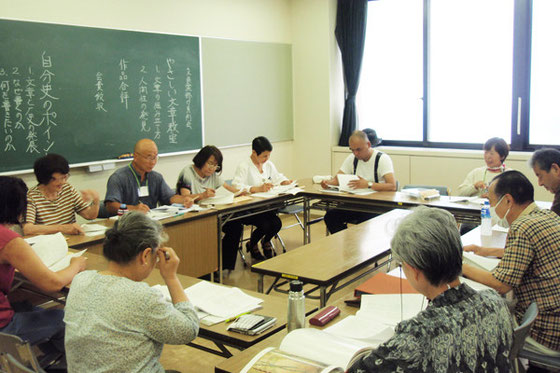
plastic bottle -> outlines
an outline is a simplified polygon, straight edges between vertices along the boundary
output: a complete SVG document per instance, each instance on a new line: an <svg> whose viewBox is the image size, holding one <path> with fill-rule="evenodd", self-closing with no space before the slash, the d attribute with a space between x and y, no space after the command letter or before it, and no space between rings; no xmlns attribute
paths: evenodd
<svg viewBox="0 0 560 373"><path fill-rule="evenodd" d="M490 212L490 205L488 201L485 201L484 204L481 209L481 235L484 236L492 236L492 220Z"/></svg>
<svg viewBox="0 0 560 373"><path fill-rule="evenodd" d="M303 291L303 282L296 280L290 281L290 289L288 297L288 303L287 326L288 332L291 332L292 330L305 327L305 297Z"/></svg>

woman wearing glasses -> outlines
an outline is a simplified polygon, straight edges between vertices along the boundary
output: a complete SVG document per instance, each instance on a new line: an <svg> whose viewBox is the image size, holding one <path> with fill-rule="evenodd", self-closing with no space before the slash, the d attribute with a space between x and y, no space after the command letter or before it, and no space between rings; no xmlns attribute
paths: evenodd
<svg viewBox="0 0 560 373"><path fill-rule="evenodd" d="M207 198L214 197L216 189L222 186L234 193L238 190L230 186L222 180L221 176L223 157L221 152L217 147L210 145L206 145L198 152L193 159L193 164L185 167L180 174L177 183L177 194L185 196L188 195L195 201L199 201Z"/></svg>
<svg viewBox="0 0 560 373"><path fill-rule="evenodd" d="M214 196L216 189L222 186L231 192L235 194L238 190L224 182L221 176L223 157L221 152L217 147L210 145L206 145L198 152L193 159L193 164L185 167L180 174L177 183L177 194L184 196L189 196L195 201L200 201ZM225 234L223 238L222 245L223 269L231 271L234 270L240 238L238 231L240 224L232 222L224 225L223 230Z"/></svg>
<svg viewBox="0 0 560 373"><path fill-rule="evenodd" d="M86 219L95 219L98 215L100 199L98 193L93 190L83 190L79 192L68 183L69 173L69 164L65 158L57 154L49 154L36 160L34 164L34 172L37 179L38 185L30 189L27 194L28 204L23 231L25 235L36 234L48 234L60 232L67 234L79 234L84 232L76 220L76 213Z"/></svg>

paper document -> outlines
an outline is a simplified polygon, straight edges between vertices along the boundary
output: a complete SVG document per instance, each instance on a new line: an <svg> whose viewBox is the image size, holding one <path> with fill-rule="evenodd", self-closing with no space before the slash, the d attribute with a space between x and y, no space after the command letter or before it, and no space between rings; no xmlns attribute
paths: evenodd
<svg viewBox="0 0 560 373"><path fill-rule="evenodd" d="M58 271L69 266L71 257L80 256L87 250L85 250L75 253L69 253L66 238L59 232L55 234L45 235L41 235L25 239L32 247L34 251L44 264L53 271Z"/></svg>
<svg viewBox="0 0 560 373"><path fill-rule="evenodd" d="M219 322L246 312L260 308L263 300L249 295L237 288L232 288L211 283L206 281L202 281L184 290L189 299L198 310L203 312L199 314L199 318L205 318L209 315L215 318L214 321ZM168 301L172 301L167 286L156 285L152 287L158 289Z"/></svg>
<svg viewBox="0 0 560 373"><path fill-rule="evenodd" d="M200 201L200 204L205 205L219 205L232 204L234 201L234 194L227 189L223 187L216 188L215 196Z"/></svg>
<svg viewBox="0 0 560 373"><path fill-rule="evenodd" d="M359 177L357 175L337 174L338 184L339 182L338 190L348 192L355 190L347 184L351 181L355 180L359 180Z"/></svg>
<svg viewBox="0 0 560 373"><path fill-rule="evenodd" d="M367 295L363 294L361 298L361 303L360 310L355 314L359 317L366 319L371 319L387 326L394 326L403 320L409 319L415 316L427 306L427 302L422 294L383 294ZM402 320L401 317L401 303L402 305Z"/></svg>
<svg viewBox="0 0 560 373"><path fill-rule="evenodd" d="M271 189L269 191L265 192L252 193L251 196L255 197L266 198L274 197L279 195L290 194L294 195L304 190L298 187L297 186L297 181L293 181L293 182L287 185L276 185Z"/></svg>
<svg viewBox="0 0 560 373"><path fill-rule="evenodd" d="M473 201L479 197L473 196L474 197L462 196L450 196L449 198L449 202L457 203L462 202L468 202Z"/></svg>
<svg viewBox="0 0 560 373"><path fill-rule="evenodd" d="M491 271L499 264L500 260L499 258L491 257L486 257L478 255L473 252L463 252L463 262L474 265L487 271Z"/></svg>
<svg viewBox="0 0 560 373"><path fill-rule="evenodd" d="M91 223L93 224L82 224L82 228L84 231L86 236L94 236L104 234L104 232L110 228L103 225L97 224Z"/></svg>
<svg viewBox="0 0 560 373"><path fill-rule="evenodd" d="M164 205L150 210L147 215L151 218L155 220L159 220L172 217L179 216L192 211L203 211L208 209L194 204L188 208L183 206L179 206L175 205Z"/></svg>
<svg viewBox="0 0 560 373"><path fill-rule="evenodd" d="M337 336L361 340L376 347L390 338L394 335L394 328L369 317L365 318L357 315L350 315L324 330L330 334Z"/></svg>

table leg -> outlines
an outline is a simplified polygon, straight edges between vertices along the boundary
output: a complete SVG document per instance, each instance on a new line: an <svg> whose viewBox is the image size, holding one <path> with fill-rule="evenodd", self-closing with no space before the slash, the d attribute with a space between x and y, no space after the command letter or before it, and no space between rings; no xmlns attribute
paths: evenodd
<svg viewBox="0 0 560 373"><path fill-rule="evenodd" d="M219 279L219 283L223 283L222 260L223 262L222 253L222 221L220 216L218 213L217 218L217 238L218 260L218 267ZM213 283L213 273L211 276L211 280Z"/></svg>
<svg viewBox="0 0 560 373"><path fill-rule="evenodd" d="M310 210L310 199L308 198L304 198L304 209L303 213L304 217L304 234L303 241L304 245L310 243L310 226L309 222Z"/></svg>
<svg viewBox="0 0 560 373"><path fill-rule="evenodd" d="M258 274L257 286L257 290L259 293L263 293L264 287L264 275L262 274Z"/></svg>
<svg viewBox="0 0 560 373"><path fill-rule="evenodd" d="M326 306L327 297L326 294L326 286L321 286L320 289L320 308L322 308Z"/></svg>

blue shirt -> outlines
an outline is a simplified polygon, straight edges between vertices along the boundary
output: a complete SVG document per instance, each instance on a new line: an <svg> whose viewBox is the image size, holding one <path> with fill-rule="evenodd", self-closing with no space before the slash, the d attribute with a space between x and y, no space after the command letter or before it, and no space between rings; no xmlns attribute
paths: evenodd
<svg viewBox="0 0 560 373"><path fill-rule="evenodd" d="M116 170L110 177L107 183L107 189L105 199L106 202L117 202L132 205L136 205L140 202L147 205L150 209L157 207L158 203L161 205L166 205L170 204L170 198L176 194L167 184L160 173L153 171L146 173L144 181L142 183L140 174L130 165ZM139 182L141 186L148 186L149 195L145 197L139 197Z"/></svg>

